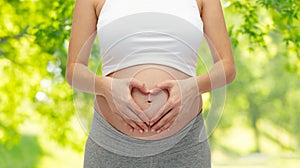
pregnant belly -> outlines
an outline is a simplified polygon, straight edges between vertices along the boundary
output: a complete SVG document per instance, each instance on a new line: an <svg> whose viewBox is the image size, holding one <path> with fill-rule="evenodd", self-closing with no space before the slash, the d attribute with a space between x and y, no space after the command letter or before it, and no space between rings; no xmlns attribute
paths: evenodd
<svg viewBox="0 0 300 168"><path fill-rule="evenodd" d="M177 118L169 129L161 132L162 133L151 132L147 132L141 133L136 130L132 132L124 127L123 123L121 123L117 116L111 112L105 98L101 96L96 96L95 103L95 108L103 117L107 121L116 129L121 132L129 136L141 139L148 140L155 140L165 138L174 134L181 130L184 126L188 124L200 111L202 106L201 99L200 99L194 103L192 108L188 111L181 111ZM172 80L177 80L184 79L190 77L186 74L173 68L160 65L153 65L145 64L122 69L113 73L107 76L115 78L129 78L133 77L145 83L147 88L151 89L155 87L156 84L162 81L171 79ZM159 109L164 106L168 98L168 92L165 90L163 90L157 94L145 94L141 93L138 89L134 88L132 91L132 96L134 100L141 108L149 118L152 118Z"/></svg>

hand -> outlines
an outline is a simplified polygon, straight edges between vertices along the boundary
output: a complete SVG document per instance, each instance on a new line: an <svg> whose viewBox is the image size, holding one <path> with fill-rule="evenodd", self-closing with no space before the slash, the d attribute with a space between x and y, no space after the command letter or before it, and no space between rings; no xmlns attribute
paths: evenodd
<svg viewBox="0 0 300 168"><path fill-rule="evenodd" d="M162 89L167 90L169 94L168 99L166 103L154 116L150 121L151 131L159 133L169 128L174 122L178 116L182 111L187 111L187 115L194 115L194 113L189 111L195 105L195 100L197 105L200 105L201 100L201 96L198 91L198 86L195 78L190 78L179 80L167 80L160 83L156 85L155 89L150 90L150 93L154 94L158 92Z"/></svg>
<svg viewBox="0 0 300 168"><path fill-rule="evenodd" d="M145 123L149 123L149 119L142 110L133 99L131 95L131 92L133 88L137 88L138 89L143 93L148 94L149 90L146 88L145 84L138 80L133 78L120 79L114 78L110 78L109 76L109 81L107 85L106 84L106 89L108 92L104 95L108 103L113 114L117 115L121 122L124 122L124 126L128 127L133 133L134 129L139 130L141 133L145 131L148 131L148 125Z"/></svg>

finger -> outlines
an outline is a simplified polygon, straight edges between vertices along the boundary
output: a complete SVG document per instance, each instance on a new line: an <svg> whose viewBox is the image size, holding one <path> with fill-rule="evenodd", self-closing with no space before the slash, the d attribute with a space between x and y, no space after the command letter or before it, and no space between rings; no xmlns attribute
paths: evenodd
<svg viewBox="0 0 300 168"><path fill-rule="evenodd" d="M149 93L154 95L162 91L162 89L158 88L154 88L150 90L149 89Z"/></svg>
<svg viewBox="0 0 300 168"><path fill-rule="evenodd" d="M137 116L130 108L129 106L128 109L128 110L126 114L128 121L129 119L131 124L133 122L135 123L130 125L134 126L137 125L138 127L142 129L142 131L144 131L148 130L148 125Z"/></svg>
<svg viewBox="0 0 300 168"><path fill-rule="evenodd" d="M144 122L149 123L150 121L150 120L140 107L133 99L131 96L129 99L130 100L130 104L128 106L134 113L135 114Z"/></svg>
<svg viewBox="0 0 300 168"><path fill-rule="evenodd" d="M175 117L172 119L163 126L156 130L157 133L160 133L164 131L169 129L174 123L176 119L176 117Z"/></svg>
<svg viewBox="0 0 300 168"><path fill-rule="evenodd" d="M147 125L146 129L141 128L141 127L132 120L131 117L130 117L124 113L125 114L120 115L120 113L117 114L119 115L116 115L123 124L123 126L131 132L134 132L134 130L138 130L140 133L147 132L149 131L149 129Z"/></svg>
<svg viewBox="0 0 300 168"><path fill-rule="evenodd" d="M134 121L137 125L145 130L148 130L148 126L149 120L145 113L141 110L139 106L133 101L133 103L128 105L127 107L126 114L129 118L129 119ZM136 104L136 106L133 105Z"/></svg>
<svg viewBox="0 0 300 168"><path fill-rule="evenodd" d="M173 83L173 81L171 80L166 80L161 82L157 84L156 83L156 88L164 89L168 89L167 90L172 87Z"/></svg>
<svg viewBox="0 0 300 168"><path fill-rule="evenodd" d="M170 101L167 101L165 105L154 115L150 121L150 126L151 126L155 123L162 117L167 113L174 107L174 103L171 102L173 101L168 100Z"/></svg>
<svg viewBox="0 0 300 168"><path fill-rule="evenodd" d="M146 87L145 83L142 82L138 80L133 78L134 79L131 79L129 86L130 86L130 90L134 87L138 89L143 93L148 94L149 92L149 91Z"/></svg>
<svg viewBox="0 0 300 168"><path fill-rule="evenodd" d="M130 113L132 114L132 120L136 121L134 122L136 123L142 128L145 130L149 128L148 127L149 119L147 118L148 120L147 122L140 118L139 116L143 114L143 116L145 115L147 117L142 111L141 114L135 114L132 109L130 108L132 107L127 107L132 110Z"/></svg>
<svg viewBox="0 0 300 168"><path fill-rule="evenodd" d="M155 132L156 131L157 133L161 132L163 127L169 128L167 127L171 125L170 121L174 120L174 117L175 119L177 115L174 113L172 112L175 110L172 110L168 113L156 123L151 127L151 132Z"/></svg>
<svg viewBox="0 0 300 168"><path fill-rule="evenodd" d="M140 125L138 123L137 125L138 117L137 118L134 114L130 113L124 113L123 116L121 116L126 123L134 129L131 130L130 128L131 133L132 132L135 130L137 130L142 133L145 131L142 127L138 126ZM147 129L148 131L148 127L146 127Z"/></svg>
<svg viewBox="0 0 300 168"><path fill-rule="evenodd" d="M129 130L133 132L135 130L139 131L141 133L145 132L144 131L144 129L139 126L136 122L133 121L135 120L125 119L126 123L129 123L127 124L134 128L133 130Z"/></svg>

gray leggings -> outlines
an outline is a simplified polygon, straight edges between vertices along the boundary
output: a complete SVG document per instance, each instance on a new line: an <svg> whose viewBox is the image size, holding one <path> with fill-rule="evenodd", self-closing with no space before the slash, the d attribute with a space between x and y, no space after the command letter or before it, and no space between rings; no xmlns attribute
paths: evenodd
<svg viewBox="0 0 300 168"><path fill-rule="evenodd" d="M102 147L97 143L96 143L94 138L89 137L86 142L84 160L84 167L87 168L153 168L211 168L211 154L209 144L206 140L201 139L200 135L201 129L199 125L201 118L203 121L202 115L199 115L197 121L199 122L195 122L192 127L182 139L177 143L169 149L157 154L149 156L137 157L126 156L112 152Z"/></svg>

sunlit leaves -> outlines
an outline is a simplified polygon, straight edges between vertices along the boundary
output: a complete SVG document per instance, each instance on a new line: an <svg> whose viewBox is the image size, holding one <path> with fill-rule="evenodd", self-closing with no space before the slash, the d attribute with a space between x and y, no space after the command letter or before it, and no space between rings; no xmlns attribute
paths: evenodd
<svg viewBox="0 0 300 168"><path fill-rule="evenodd" d="M73 141L77 133L72 126L75 111L73 106L72 95L72 90L65 81L64 74L67 55L67 47L64 42L68 40L70 32L73 5L74 1L29 1L1 1L1 14L0 27L2 28L0 34L0 74L1 78L0 88L0 142L8 144L12 144L17 141L22 127L23 123L34 122L41 122L40 126L43 131L41 135L51 138L62 144L67 144L77 149L82 149L81 144ZM72 134L73 138L68 137ZM35 120L39 117L39 121Z"/></svg>
<svg viewBox="0 0 300 168"><path fill-rule="evenodd" d="M300 31L299 27L300 23L299 19L300 11L300 1L296 0L266 0L244 1L233 0L231 1L227 1L231 3L226 10L226 12L230 12L234 15L238 15L240 19L233 24L228 26L229 28L229 33L231 37L232 44L237 47L238 47L239 42L248 43L248 50L253 51L258 48L262 48L266 49L269 47L265 41L265 36L270 36L274 33L279 34L281 42L283 42L287 49L286 51L288 55L290 51L291 52L295 52L300 60L300 52L298 48L300 47Z"/></svg>
<svg viewBox="0 0 300 168"><path fill-rule="evenodd" d="M259 123L267 122L275 126L280 125L283 130L289 132L289 138L299 142L300 135L296 125L296 121L300 121L298 116L299 110L298 104L291 99L298 100L298 96L300 83L299 73L300 69L300 45L300 32L299 11L300 1L296 0L262 0L246 1L230 0L223 2L230 4L224 9L226 16L230 36L236 61L237 71L237 77L233 84L229 87L227 104L230 108L227 112L229 117L221 121L222 125L229 126L236 120L245 120L248 125L254 132L257 140L261 138L276 139L274 135L270 134L266 135L264 130L260 130ZM254 147L256 152L262 149L258 140ZM293 147L288 150L294 150L299 149L299 144L288 144ZM281 147L281 138L277 138L276 144Z"/></svg>

